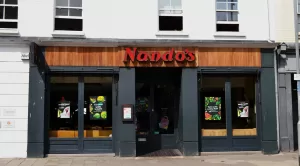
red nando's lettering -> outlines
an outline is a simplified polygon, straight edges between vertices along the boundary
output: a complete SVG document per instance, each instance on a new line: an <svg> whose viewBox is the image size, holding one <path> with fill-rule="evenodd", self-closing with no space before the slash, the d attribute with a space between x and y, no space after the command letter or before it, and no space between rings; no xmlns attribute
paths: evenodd
<svg viewBox="0 0 300 166"><path fill-rule="evenodd" d="M179 51L175 52L173 48L169 51L163 53L157 52L151 52L141 51L137 51L137 48L133 48L133 50L129 48L126 48L125 51L124 62L132 61L133 62L137 61L140 62L149 62L147 61L153 62L157 62L161 60L165 62L170 62L174 61L174 60L178 62L182 62L186 61L191 62L195 61L195 55L187 49L186 49L183 51Z"/></svg>

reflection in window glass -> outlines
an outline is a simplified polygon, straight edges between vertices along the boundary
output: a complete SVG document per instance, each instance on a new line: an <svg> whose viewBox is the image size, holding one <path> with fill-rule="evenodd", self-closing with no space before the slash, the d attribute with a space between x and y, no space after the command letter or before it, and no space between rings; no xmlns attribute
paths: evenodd
<svg viewBox="0 0 300 166"><path fill-rule="evenodd" d="M253 76L254 77L248 76L250 77L235 77L231 78L232 86L232 91L231 95L232 101L232 120L233 136L242 136L257 135L256 124L256 102L255 104L256 98L255 82L256 78Z"/></svg>
<svg viewBox="0 0 300 166"><path fill-rule="evenodd" d="M51 77L50 98L50 108L49 133L49 137L66 138L73 138L78 137L78 77Z"/></svg>
<svg viewBox="0 0 300 166"><path fill-rule="evenodd" d="M214 77L202 76L200 79L199 83L199 87L201 87L200 92L200 100L201 106L200 110L203 118L201 119L202 127L202 131L201 129L202 136L226 136L227 134L226 125L226 121L225 98L225 90L224 92L225 84L225 77Z"/></svg>
<svg viewBox="0 0 300 166"><path fill-rule="evenodd" d="M101 138L112 137L112 77L84 77L84 137L97 138Z"/></svg>

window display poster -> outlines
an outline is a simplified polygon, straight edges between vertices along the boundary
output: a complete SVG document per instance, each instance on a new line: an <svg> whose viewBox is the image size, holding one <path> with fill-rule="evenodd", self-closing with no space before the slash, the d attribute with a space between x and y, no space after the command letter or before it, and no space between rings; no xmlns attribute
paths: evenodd
<svg viewBox="0 0 300 166"><path fill-rule="evenodd" d="M238 117L243 117L241 118L247 117L245 118L249 117L249 106L248 102L244 101L239 101L237 104L237 113Z"/></svg>
<svg viewBox="0 0 300 166"><path fill-rule="evenodd" d="M149 108L148 105L148 98L146 97L141 97L137 98L135 109L136 109L136 112L145 112L149 111L148 108Z"/></svg>
<svg viewBox="0 0 300 166"><path fill-rule="evenodd" d="M127 119L126 120L128 119L132 119L132 111L131 107L124 107L123 110L123 119Z"/></svg>
<svg viewBox="0 0 300 166"><path fill-rule="evenodd" d="M62 101L58 103L58 118L70 118L70 102L66 101Z"/></svg>
<svg viewBox="0 0 300 166"><path fill-rule="evenodd" d="M205 120L221 120L221 97L205 97Z"/></svg>
<svg viewBox="0 0 300 166"><path fill-rule="evenodd" d="M90 112L90 120L106 120L107 118L107 114L106 97L104 96L90 96L89 110Z"/></svg>

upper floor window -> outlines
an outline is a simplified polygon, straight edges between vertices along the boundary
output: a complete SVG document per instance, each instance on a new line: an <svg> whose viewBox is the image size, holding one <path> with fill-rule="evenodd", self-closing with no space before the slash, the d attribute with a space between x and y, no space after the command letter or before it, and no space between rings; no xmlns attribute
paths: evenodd
<svg viewBox="0 0 300 166"><path fill-rule="evenodd" d="M182 7L181 0L158 0L159 2L159 30L162 31L182 31L183 29L183 24Z"/></svg>
<svg viewBox="0 0 300 166"><path fill-rule="evenodd" d="M8 28L17 29L18 27L18 0L0 0L0 28Z"/></svg>
<svg viewBox="0 0 300 166"><path fill-rule="evenodd" d="M82 31L83 29L82 9L82 0L56 0L56 6L55 25L55 30L75 31Z"/></svg>
<svg viewBox="0 0 300 166"><path fill-rule="evenodd" d="M216 16L217 20L216 29L218 31L222 31L237 32L239 31L238 14L238 0L216 0Z"/></svg>

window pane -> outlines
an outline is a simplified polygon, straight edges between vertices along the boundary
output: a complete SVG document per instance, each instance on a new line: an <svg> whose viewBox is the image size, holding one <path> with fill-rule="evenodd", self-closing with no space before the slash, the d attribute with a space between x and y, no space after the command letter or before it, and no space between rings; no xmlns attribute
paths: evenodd
<svg viewBox="0 0 300 166"><path fill-rule="evenodd" d="M238 21L238 13L236 12L228 12L228 21Z"/></svg>
<svg viewBox="0 0 300 166"><path fill-rule="evenodd" d="M101 138L112 137L112 97L112 77L84 77L84 137Z"/></svg>
<svg viewBox="0 0 300 166"><path fill-rule="evenodd" d="M159 9L170 9L171 3L170 5L170 0L159 0Z"/></svg>
<svg viewBox="0 0 300 166"><path fill-rule="evenodd" d="M217 2L226 2L226 0L217 0Z"/></svg>
<svg viewBox="0 0 300 166"><path fill-rule="evenodd" d="M3 19L4 14L3 16L4 9L4 6L0 6L0 19Z"/></svg>
<svg viewBox="0 0 300 166"><path fill-rule="evenodd" d="M49 137L66 138L77 138L78 136L78 81L78 77L51 77L50 96L50 106L49 133Z"/></svg>
<svg viewBox="0 0 300 166"><path fill-rule="evenodd" d="M227 12L217 12L217 21L227 21Z"/></svg>
<svg viewBox="0 0 300 166"><path fill-rule="evenodd" d="M56 0L56 6L68 6L68 0Z"/></svg>
<svg viewBox="0 0 300 166"><path fill-rule="evenodd" d="M228 2L237 2L237 0L228 0Z"/></svg>
<svg viewBox="0 0 300 166"><path fill-rule="evenodd" d="M300 12L300 4L298 4L298 10L297 8L299 14Z"/></svg>
<svg viewBox="0 0 300 166"><path fill-rule="evenodd" d="M226 121L225 96L225 82L226 78L224 77L199 76L201 80L199 83L201 88L200 95L200 100L201 106L200 111L202 115L201 124L201 128L202 126L201 132L202 136L227 136Z"/></svg>
<svg viewBox="0 0 300 166"><path fill-rule="evenodd" d="M231 91L232 107L232 128L233 128L232 132L233 136L242 136L257 135L256 124L256 98L257 94L254 92L256 92L255 83L256 78L253 76L250 76L246 77L232 77L231 79L232 87Z"/></svg>
<svg viewBox="0 0 300 166"><path fill-rule="evenodd" d="M5 4L18 4L18 0L5 0Z"/></svg>
<svg viewBox="0 0 300 166"><path fill-rule="evenodd" d="M238 7L237 3L228 3L228 10L237 10L237 6Z"/></svg>
<svg viewBox="0 0 300 166"><path fill-rule="evenodd" d="M217 3L217 10L226 10L227 9L226 5L228 4L226 3Z"/></svg>
<svg viewBox="0 0 300 166"><path fill-rule="evenodd" d="M18 7L14 7L6 6L5 9L5 19L18 19Z"/></svg>
<svg viewBox="0 0 300 166"><path fill-rule="evenodd" d="M68 16L68 9L61 9L57 8L56 11L56 16Z"/></svg>
<svg viewBox="0 0 300 166"><path fill-rule="evenodd" d="M0 0L0 4L3 4L3 0Z"/></svg>
<svg viewBox="0 0 300 166"><path fill-rule="evenodd" d="M82 0L70 0L70 7L82 7Z"/></svg>
<svg viewBox="0 0 300 166"><path fill-rule="evenodd" d="M182 9L182 7L181 0L172 0L171 3L172 9Z"/></svg>
<svg viewBox="0 0 300 166"><path fill-rule="evenodd" d="M69 9L70 11L70 16L82 16L82 10L80 9Z"/></svg>

